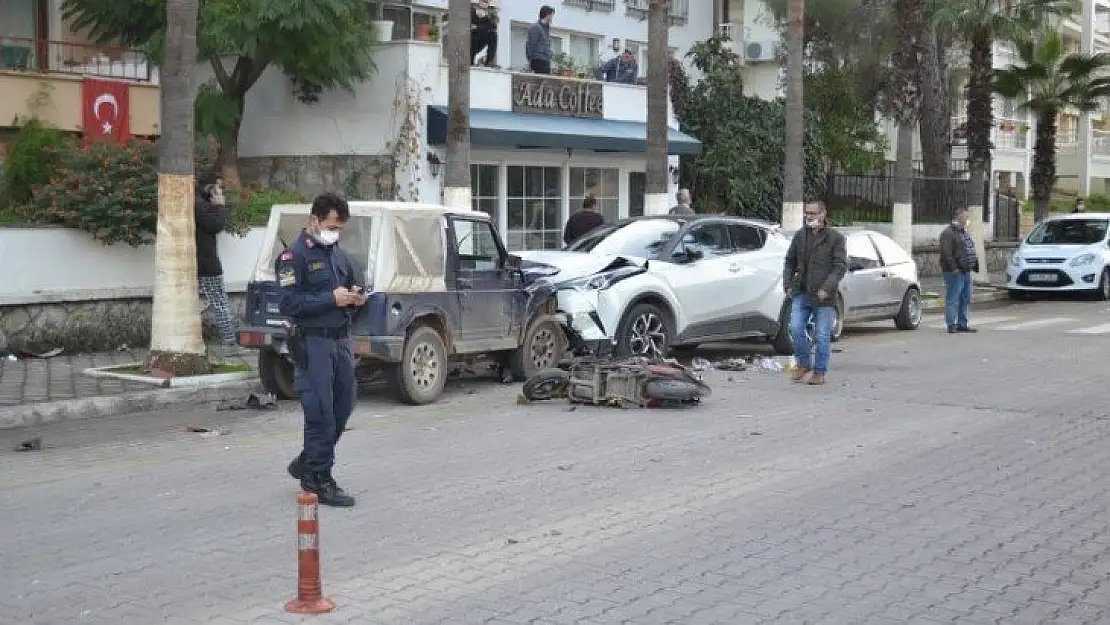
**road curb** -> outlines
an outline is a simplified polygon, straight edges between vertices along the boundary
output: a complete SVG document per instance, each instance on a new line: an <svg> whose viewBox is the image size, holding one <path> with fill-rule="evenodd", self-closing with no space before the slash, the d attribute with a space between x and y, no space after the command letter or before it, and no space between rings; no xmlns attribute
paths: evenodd
<svg viewBox="0 0 1110 625"><path fill-rule="evenodd" d="M983 303L1004 300L1008 298L1007 292L1003 289L990 288L990 290L984 289L973 293L972 303ZM945 306L945 300L943 296L938 298L930 298L923 301L923 310L928 311L939 310L943 310Z"/></svg>
<svg viewBox="0 0 1110 625"><path fill-rule="evenodd" d="M0 429L11 429L72 420L123 415L158 410L181 405L197 406L217 402L243 399L246 393L259 389L257 380L238 380L200 388L173 388L131 392L118 395L33 403L0 409Z"/></svg>

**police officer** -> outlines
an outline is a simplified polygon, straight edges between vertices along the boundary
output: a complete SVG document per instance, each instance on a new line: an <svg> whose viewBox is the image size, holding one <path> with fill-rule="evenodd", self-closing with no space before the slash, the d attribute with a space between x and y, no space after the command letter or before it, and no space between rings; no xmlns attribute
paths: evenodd
<svg viewBox="0 0 1110 625"><path fill-rule="evenodd" d="M294 322L289 348L295 362L295 387L298 391L304 414L304 450L288 467L289 474L300 481L303 490L317 494L320 504L345 507L354 506L355 499L338 486L332 475L335 447L353 410L356 395L355 364L350 337L351 318L366 301L367 295L359 285L350 258L336 245L341 231L350 218L349 204L333 193L324 193L313 200L308 226L276 261L276 274L282 293L280 311Z"/></svg>

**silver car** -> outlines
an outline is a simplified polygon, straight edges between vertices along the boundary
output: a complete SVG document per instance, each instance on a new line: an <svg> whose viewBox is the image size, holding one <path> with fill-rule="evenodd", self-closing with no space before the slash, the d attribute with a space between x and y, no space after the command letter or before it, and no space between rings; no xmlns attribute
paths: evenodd
<svg viewBox="0 0 1110 625"><path fill-rule="evenodd" d="M849 265L847 273L839 286L832 340L837 341L842 336L845 323L892 319L899 330L914 330L919 327L923 312L921 289L915 261L900 245L882 233L858 228L837 228L845 237ZM812 336L812 319L808 327Z"/></svg>

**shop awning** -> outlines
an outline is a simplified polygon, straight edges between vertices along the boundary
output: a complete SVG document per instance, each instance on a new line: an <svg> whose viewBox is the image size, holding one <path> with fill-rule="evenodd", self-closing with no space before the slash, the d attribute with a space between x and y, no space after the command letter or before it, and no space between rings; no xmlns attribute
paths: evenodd
<svg viewBox="0 0 1110 625"><path fill-rule="evenodd" d="M487 147L577 149L613 152L646 153L646 124L637 122L514 113L510 111L481 109L470 109L471 145ZM429 105L427 118L428 140L431 145L445 145L448 115L446 106ZM670 155L698 155L701 150L701 142L675 129L669 129L668 150Z"/></svg>

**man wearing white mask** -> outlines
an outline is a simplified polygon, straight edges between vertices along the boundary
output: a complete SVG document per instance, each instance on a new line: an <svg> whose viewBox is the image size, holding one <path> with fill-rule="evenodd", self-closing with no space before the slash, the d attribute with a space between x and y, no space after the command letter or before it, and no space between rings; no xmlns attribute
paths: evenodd
<svg viewBox="0 0 1110 625"><path fill-rule="evenodd" d="M278 258L275 271L281 292L280 312L294 323L288 343L295 367L295 383L304 414L303 452L288 466L289 475L300 481L302 490L316 494L323 505L348 507L356 501L338 486L332 475L336 446L352 413L356 397L355 362L350 334L353 317L367 301L367 292L358 284L359 279L349 258L337 244L342 230L350 218L349 203L331 192L316 197L311 208L308 226Z"/></svg>
<svg viewBox="0 0 1110 625"><path fill-rule="evenodd" d="M837 231L828 227L825 205L821 202L809 202L804 207L805 227L794 234L784 262L783 287L791 301L790 332L794 343L796 366L790 377L797 382L806 381L813 386L825 384L830 355L830 340L835 317L835 303L839 285L848 268L845 237ZM811 316L815 318L816 356L812 357L812 351L806 327Z"/></svg>

